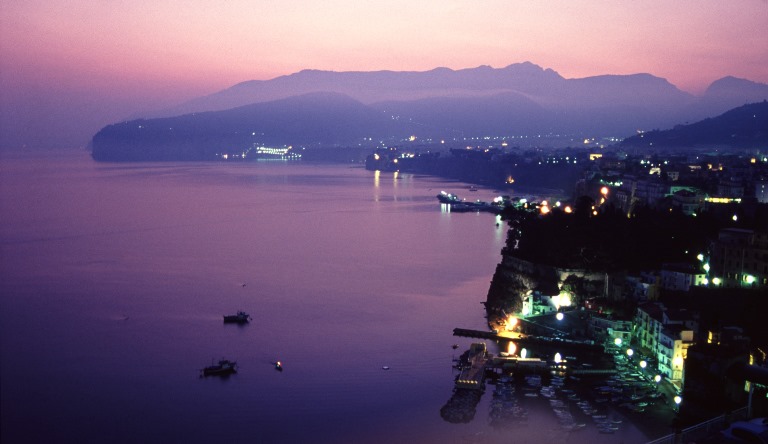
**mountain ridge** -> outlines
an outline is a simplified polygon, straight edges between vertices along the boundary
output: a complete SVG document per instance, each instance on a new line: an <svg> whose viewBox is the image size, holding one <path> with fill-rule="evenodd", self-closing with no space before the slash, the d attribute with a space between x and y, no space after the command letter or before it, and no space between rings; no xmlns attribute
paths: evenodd
<svg viewBox="0 0 768 444"><path fill-rule="evenodd" d="M520 62L498 68L482 65L472 68L455 69L440 67L425 71L340 71L308 69L266 80L247 80L220 91L185 102L175 107L156 112L148 117L164 117L195 112L227 109L248 104L269 101L312 92L327 91L345 94L365 104L380 102L417 100L432 97L454 97L506 92L513 92L525 95L540 105L554 109L570 107L579 102L584 106L599 108L614 105L617 99L625 102L642 99L649 106L662 105L675 111L682 120L714 115L744 103L768 98L768 85L728 76L714 81L701 96L696 96L681 90L667 80L649 73L621 74L608 74L566 79L551 68L545 68L530 62Z"/></svg>
<svg viewBox="0 0 768 444"><path fill-rule="evenodd" d="M689 147L712 147L761 148L768 145L768 101L764 101L744 105L730 110L718 116L704 119L691 124L679 125L667 130L656 130L636 135L623 140L620 145L624 147L646 147L654 149Z"/></svg>

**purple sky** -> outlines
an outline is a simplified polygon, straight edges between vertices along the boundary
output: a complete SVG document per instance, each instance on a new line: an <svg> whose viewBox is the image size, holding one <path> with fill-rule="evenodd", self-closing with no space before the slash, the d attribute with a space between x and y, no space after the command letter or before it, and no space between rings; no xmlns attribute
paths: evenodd
<svg viewBox="0 0 768 444"><path fill-rule="evenodd" d="M224 2L209 0L96 1L5 0L0 3L0 146L38 145L53 142L70 146L105 124L145 111L170 106L250 79L267 79L308 68L332 70L427 70L440 66L457 69L486 65L500 67L528 60L570 78L604 74L653 73L692 93L701 93L713 80L730 75L768 84L768 3L764 0L538 0L470 0L362 2L358 0L235 0Z"/></svg>

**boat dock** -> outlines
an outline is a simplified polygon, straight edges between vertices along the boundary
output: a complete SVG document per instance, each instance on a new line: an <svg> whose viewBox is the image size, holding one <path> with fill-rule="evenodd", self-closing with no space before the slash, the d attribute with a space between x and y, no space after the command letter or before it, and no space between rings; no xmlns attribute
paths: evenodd
<svg viewBox="0 0 768 444"><path fill-rule="evenodd" d="M488 360L485 343L473 343L470 348L461 359L461 373L457 376L455 384L456 388L470 389L475 390L484 390L485 367Z"/></svg>
<svg viewBox="0 0 768 444"><path fill-rule="evenodd" d="M562 353L571 352L581 352L597 354L603 354L604 348L602 345L591 342L556 339L534 336L524 336L516 338L512 338L492 332L459 328L455 328L453 332L454 336L488 339L496 341L501 341L514 342L518 347L554 349Z"/></svg>

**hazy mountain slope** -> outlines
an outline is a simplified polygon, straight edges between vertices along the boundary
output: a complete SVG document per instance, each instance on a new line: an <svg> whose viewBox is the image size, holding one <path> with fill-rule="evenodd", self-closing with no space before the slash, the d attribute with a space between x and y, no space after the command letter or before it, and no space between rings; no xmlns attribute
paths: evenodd
<svg viewBox="0 0 768 444"><path fill-rule="evenodd" d="M399 100L410 100L431 97L455 97L490 94L505 91L515 91L524 93L537 94L552 90L552 85L564 81L557 73L527 62L497 69L485 66L459 70L440 68L422 72L375 71L369 72L343 72L307 70L269 80L246 81L219 92L192 100L177 107L159 112L162 117L202 111L227 109L248 104L274 100L307 93L320 91L344 94L364 103Z"/></svg>
<svg viewBox="0 0 768 444"><path fill-rule="evenodd" d="M522 95L513 93L502 93L485 97L463 97L457 98L441 97L429 98L411 101L395 101L374 103L371 106L395 117L413 122L419 125L416 130L418 134L426 134L437 137L456 137L475 135L527 134L534 132L546 131L554 115L545 110L535 102Z"/></svg>
<svg viewBox="0 0 768 444"><path fill-rule="evenodd" d="M109 125L97 133L92 140L93 157L97 160L199 160L215 159L217 153L243 150L257 142L272 145L295 144L321 144L326 145L355 143L365 137L381 138L390 135L408 135L408 123L394 121L381 112L366 106L346 96L333 93L314 93L271 102L254 104L222 111L189 114L170 118L142 119Z"/></svg>
<svg viewBox="0 0 768 444"><path fill-rule="evenodd" d="M661 131L653 131L627 138L622 142L622 146L664 148L705 146L751 148L764 148L768 143L768 101L763 101L738 107L716 117L703 120L692 124L676 126L672 129Z"/></svg>

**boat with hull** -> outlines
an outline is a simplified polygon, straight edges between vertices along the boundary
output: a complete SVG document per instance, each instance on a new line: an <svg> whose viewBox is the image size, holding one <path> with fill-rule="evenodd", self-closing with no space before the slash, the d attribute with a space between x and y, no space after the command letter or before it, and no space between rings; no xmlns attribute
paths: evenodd
<svg viewBox="0 0 768 444"><path fill-rule="evenodd" d="M238 311L236 315L224 315L224 323L231 323L244 324L249 322L251 318L246 312L242 311Z"/></svg>
<svg viewBox="0 0 768 444"><path fill-rule="evenodd" d="M217 364L213 364L202 369L201 372L201 376L207 377L208 376L227 376L237 372L237 366L235 361L231 361L227 359L221 359Z"/></svg>

